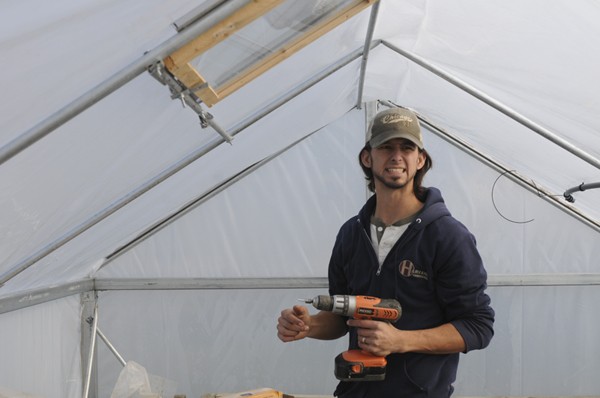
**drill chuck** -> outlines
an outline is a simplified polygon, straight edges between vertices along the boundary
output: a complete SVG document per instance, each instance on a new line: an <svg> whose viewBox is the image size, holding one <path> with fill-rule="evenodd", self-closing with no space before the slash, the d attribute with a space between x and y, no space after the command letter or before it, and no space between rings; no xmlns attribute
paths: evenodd
<svg viewBox="0 0 600 398"><path fill-rule="evenodd" d="M320 295L312 299L312 303L315 308L320 310L333 312L333 313L345 316L350 316L353 314L356 307L356 301L354 296L348 296L338 295L332 296Z"/></svg>

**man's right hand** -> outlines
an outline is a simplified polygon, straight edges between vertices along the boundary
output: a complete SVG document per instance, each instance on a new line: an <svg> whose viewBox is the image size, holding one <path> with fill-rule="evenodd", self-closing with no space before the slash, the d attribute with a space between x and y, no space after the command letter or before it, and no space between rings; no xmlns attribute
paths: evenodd
<svg viewBox="0 0 600 398"><path fill-rule="evenodd" d="M307 307L300 305L296 305L292 308L283 310L278 320L277 328L278 332L277 335L280 340L284 342L289 342L299 340L307 337L310 328L311 320L311 315L310 315Z"/></svg>

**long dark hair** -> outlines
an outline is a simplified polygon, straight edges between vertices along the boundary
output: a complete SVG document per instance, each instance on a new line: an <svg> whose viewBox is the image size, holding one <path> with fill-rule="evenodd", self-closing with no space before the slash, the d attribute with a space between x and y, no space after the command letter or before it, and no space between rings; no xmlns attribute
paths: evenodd
<svg viewBox="0 0 600 398"><path fill-rule="evenodd" d="M423 178L428 171L433 165L432 159L426 150L417 148L419 152L425 154L425 163L422 168L417 171L414 178L413 189L415 196L422 202L424 202L426 189L422 185ZM368 142L360 151L358 157L359 163L363 171L368 184L368 188L371 192L375 192L375 186L373 173L371 169L363 165L361 158L363 151L370 152L372 148Z"/></svg>

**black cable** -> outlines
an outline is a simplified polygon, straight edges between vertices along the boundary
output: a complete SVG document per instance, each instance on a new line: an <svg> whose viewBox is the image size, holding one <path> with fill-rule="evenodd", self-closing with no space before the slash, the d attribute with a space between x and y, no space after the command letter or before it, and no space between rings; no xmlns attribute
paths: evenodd
<svg viewBox="0 0 600 398"><path fill-rule="evenodd" d="M497 177L492 187L491 193L491 197L493 205L496 211L501 217L510 222L519 224L523 224L528 223L534 221L534 219L523 221L518 221L512 220L504 216L500 211L496 205L494 198L494 191L496 184L501 177L508 173L514 173L514 170L506 170ZM535 183L535 181L531 180L531 183L535 188L539 197L545 196L550 197L561 197L564 196L559 194L551 195L546 193L540 190Z"/></svg>
<svg viewBox="0 0 600 398"><path fill-rule="evenodd" d="M498 208L495 202L494 195L494 193L495 187L499 179L508 173L514 172L510 170L506 170L497 177L492 187L491 193L491 197L492 203L496 211L501 217L510 222L518 224L525 224L534 221L534 219L532 219L525 221L518 221L512 220L503 215ZM538 189L538 194L539 196L540 192Z"/></svg>

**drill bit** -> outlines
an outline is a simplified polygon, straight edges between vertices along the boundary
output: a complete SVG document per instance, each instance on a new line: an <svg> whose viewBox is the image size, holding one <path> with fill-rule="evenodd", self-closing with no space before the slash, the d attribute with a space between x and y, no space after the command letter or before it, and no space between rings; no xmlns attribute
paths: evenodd
<svg viewBox="0 0 600 398"><path fill-rule="evenodd" d="M303 302L308 304L312 304L314 301L314 299L310 299L304 298L305 299L299 298L298 301Z"/></svg>

